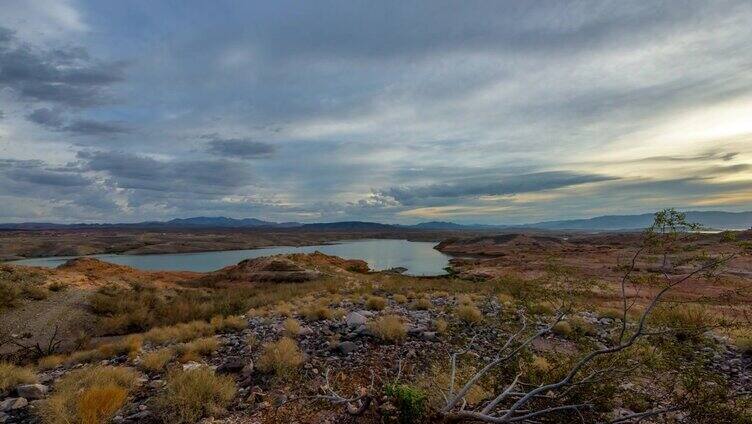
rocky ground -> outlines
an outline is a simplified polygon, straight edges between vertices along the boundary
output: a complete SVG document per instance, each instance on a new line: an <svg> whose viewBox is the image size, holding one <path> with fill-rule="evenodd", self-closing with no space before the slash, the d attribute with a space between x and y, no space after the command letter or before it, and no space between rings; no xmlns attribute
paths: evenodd
<svg viewBox="0 0 752 424"><path fill-rule="evenodd" d="M456 343L476 337L470 351L482 361L488 361L494 356L499 343L509 334L493 323L501 316L509 315L509 311L496 300L483 303L484 324L473 326L463 325L450 313L457 300L452 296L440 295L430 298L432 306L427 310L415 310L390 298L387 307L380 311L364 310L362 302L344 299L331 306L342 309L343 316L332 320L306 321L297 314L303 325L297 339L306 359L295 381L279 383L273 376L260 372L254 364L264 343L279 339L284 332L283 322L287 317L273 314L246 317L249 327L242 331L215 335L220 342L218 349L199 362L175 363L171 366L184 368L211 367L218 373L232 375L238 386L237 395L225 412L205 421L214 423L317 422L348 422L353 419L343 409L311 397L326 394L324 374L345 374L343 386L336 389L343 393L356 392L359 387L368 387L374 379L384 380L395 379L400 371L403 378L409 378L415 368L438 361L448 361L450 353L459 348ZM40 402L50 394L55 382L69 372L88 365L61 366L39 373L39 384L21 385L2 395L0 402L0 423L36 422L34 412ZM726 376L735 390L749 390L752 386L752 358L743 355L720 339L696 352L706 356L716 371ZM141 423L158 422L150 400L164 387L164 373L141 373L140 387L132 398L118 413L112 422L119 423ZM577 351L583 345L605 343L617 323L613 318L603 318L587 312L579 315L596 330L586 343L575 344L565 337L551 334L535 343L533 349L540 352ZM372 333L367 324L380 316L392 314L404 317L407 333L406 341L397 344L384 343ZM394 414L394 406L386 399L376 399L373 407L358 422L378 422ZM102 364L139 368L141 357L157 347L146 344L140 354L134 358L123 355L104 360ZM451 334L439 334L433 329L436 319L444 319L451 323ZM542 327L548 318L540 316L537 325ZM617 413L628 413L621 408Z"/></svg>

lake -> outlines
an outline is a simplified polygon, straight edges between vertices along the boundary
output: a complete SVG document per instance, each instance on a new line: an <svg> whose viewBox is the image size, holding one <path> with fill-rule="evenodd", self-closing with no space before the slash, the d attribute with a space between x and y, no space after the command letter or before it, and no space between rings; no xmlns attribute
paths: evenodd
<svg viewBox="0 0 752 424"><path fill-rule="evenodd" d="M294 247L286 246L241 250L170 254L131 255L103 254L90 256L104 261L128 266L143 270L165 270L207 272L238 263L245 259L278 254L295 253L310 253L316 251L349 259L362 259L368 262L370 269L382 270L398 267L408 268L406 274L420 276L444 274L450 257L434 249L435 242L415 242L403 240L370 239L341 242L337 244ZM15 264L48 267L55 267L74 257L49 257L27 259L11 262Z"/></svg>

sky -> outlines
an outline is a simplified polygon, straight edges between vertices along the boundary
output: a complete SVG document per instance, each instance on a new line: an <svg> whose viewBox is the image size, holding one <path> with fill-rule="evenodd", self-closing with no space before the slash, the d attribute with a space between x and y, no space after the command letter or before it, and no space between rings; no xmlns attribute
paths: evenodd
<svg viewBox="0 0 752 424"><path fill-rule="evenodd" d="M351 220L408 223L437 220L465 223L509 224L647 212L665 208L739 211L752 209L752 6L750 1L411 1L206 1L0 0L0 222L126 222L196 216L254 217L267 220L309 222Z"/></svg>

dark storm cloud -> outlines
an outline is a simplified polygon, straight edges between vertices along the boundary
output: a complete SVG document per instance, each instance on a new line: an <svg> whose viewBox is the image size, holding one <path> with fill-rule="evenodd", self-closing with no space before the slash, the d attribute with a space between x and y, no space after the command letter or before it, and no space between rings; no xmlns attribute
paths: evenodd
<svg viewBox="0 0 752 424"><path fill-rule="evenodd" d="M253 158L269 156L276 151L274 145L267 143L242 139L222 139L216 138L208 142L209 147L206 151L215 155L233 158L249 159Z"/></svg>
<svg viewBox="0 0 752 424"><path fill-rule="evenodd" d="M102 63L91 60L86 52L79 48L68 50L37 50L17 40L13 32L5 28L0 28L0 86L9 88L20 97L26 100L50 102L65 106L83 107L107 103L112 100L107 90L109 85L124 80L124 63Z"/></svg>
<svg viewBox="0 0 752 424"><path fill-rule="evenodd" d="M385 190L382 194L389 196L404 204L409 204L421 199L434 198L455 198L514 194L534 192L566 187L588 183L608 181L617 179L616 177L594 174L585 174L567 171L552 171L518 175L491 175L469 178L426 186L410 187L396 187Z"/></svg>
<svg viewBox="0 0 752 424"><path fill-rule="evenodd" d="M131 131L120 123L104 122L85 119L75 119L67 121L61 109L40 108L35 110L27 116L27 119L51 130L73 133L77 135L100 136L126 133Z"/></svg>
<svg viewBox="0 0 752 424"><path fill-rule="evenodd" d="M56 169L39 160L28 160L24 161L14 160L0 160L0 171L8 178L15 181L47 186L60 186L65 187L84 186L90 184L90 180L80 175L73 170L63 169Z"/></svg>
<svg viewBox="0 0 752 424"><path fill-rule="evenodd" d="M245 163L227 160L162 160L121 152L92 151L94 152L79 152L78 157L86 170L102 172L109 176L114 185L121 188L173 192L191 192L209 194L221 194L232 193L235 189L252 184L252 172Z"/></svg>

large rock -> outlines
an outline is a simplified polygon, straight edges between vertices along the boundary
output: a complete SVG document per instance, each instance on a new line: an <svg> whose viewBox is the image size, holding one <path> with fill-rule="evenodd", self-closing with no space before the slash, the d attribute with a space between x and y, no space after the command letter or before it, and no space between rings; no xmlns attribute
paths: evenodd
<svg viewBox="0 0 752 424"><path fill-rule="evenodd" d="M345 341L345 342L338 343L337 348L339 352L345 355L347 355L352 352L357 348L356 344L350 341Z"/></svg>
<svg viewBox="0 0 752 424"><path fill-rule="evenodd" d="M217 368L217 372L225 374L234 373L238 373L243 369L246 364L241 358L237 357L231 357L226 359L224 363L223 363Z"/></svg>
<svg viewBox="0 0 752 424"><path fill-rule="evenodd" d="M367 318L363 315L357 312L350 312L346 317L346 322L349 327L358 327L367 323Z"/></svg>
<svg viewBox="0 0 752 424"><path fill-rule="evenodd" d="M44 385L40 384L24 384L26 385L21 385L16 388L17 393L19 397L25 398L29 400L34 400L41 399L45 397L48 391L48 387Z"/></svg>
<svg viewBox="0 0 752 424"><path fill-rule="evenodd" d="M28 400L22 397L18 397L16 398L8 398L0 402L0 411L5 412L25 408L28 404Z"/></svg>

